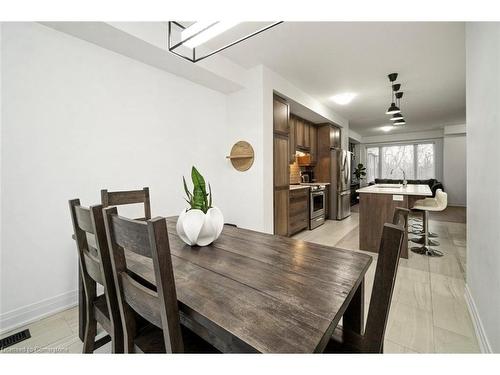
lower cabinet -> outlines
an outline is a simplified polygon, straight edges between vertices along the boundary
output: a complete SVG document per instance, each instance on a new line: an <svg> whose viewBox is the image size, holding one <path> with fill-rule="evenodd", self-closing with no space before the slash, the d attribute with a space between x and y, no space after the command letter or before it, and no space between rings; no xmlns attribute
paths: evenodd
<svg viewBox="0 0 500 375"><path fill-rule="evenodd" d="M289 234L290 236L303 230L308 229L309 225L309 191L308 187L303 189L296 189L290 190L289 217Z"/></svg>
<svg viewBox="0 0 500 375"><path fill-rule="evenodd" d="M274 194L274 234L276 235L289 236L289 191L288 187L280 189L275 189Z"/></svg>

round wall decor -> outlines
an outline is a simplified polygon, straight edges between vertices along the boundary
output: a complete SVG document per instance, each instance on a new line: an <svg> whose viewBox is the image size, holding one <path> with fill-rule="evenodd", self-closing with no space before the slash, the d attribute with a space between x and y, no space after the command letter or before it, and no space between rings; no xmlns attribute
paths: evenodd
<svg viewBox="0 0 500 375"><path fill-rule="evenodd" d="M254 151L252 147L248 142L244 141L240 141L235 143L232 148L229 156L225 157L230 160L234 168L239 171L245 171L249 169L253 165L254 159Z"/></svg>

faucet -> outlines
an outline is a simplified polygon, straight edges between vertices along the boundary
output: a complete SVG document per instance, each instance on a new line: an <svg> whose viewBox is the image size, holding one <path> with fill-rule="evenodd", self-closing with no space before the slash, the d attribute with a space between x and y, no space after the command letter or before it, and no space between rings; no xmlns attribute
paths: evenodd
<svg viewBox="0 0 500 375"><path fill-rule="evenodd" d="M403 187L407 188L407 183L405 171L400 167L398 167L398 169L402 171L403 175ZM392 175L394 170L397 168L392 168L394 169L392 169L390 174Z"/></svg>

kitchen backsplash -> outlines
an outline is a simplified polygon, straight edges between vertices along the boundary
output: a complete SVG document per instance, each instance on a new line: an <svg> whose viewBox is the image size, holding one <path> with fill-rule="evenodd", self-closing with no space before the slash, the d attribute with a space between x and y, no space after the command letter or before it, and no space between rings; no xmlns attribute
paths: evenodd
<svg viewBox="0 0 500 375"><path fill-rule="evenodd" d="M301 183L300 168L298 164L296 158L293 164L290 164L290 184L297 184Z"/></svg>

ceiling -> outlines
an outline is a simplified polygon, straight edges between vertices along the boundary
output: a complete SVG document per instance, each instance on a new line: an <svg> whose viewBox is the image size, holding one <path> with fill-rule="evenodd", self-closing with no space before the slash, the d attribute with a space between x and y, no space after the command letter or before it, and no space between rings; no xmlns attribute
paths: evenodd
<svg viewBox="0 0 500 375"><path fill-rule="evenodd" d="M390 124L389 116L384 114L390 103L390 84L387 78L387 73L398 72L404 95L400 106L408 124L390 132L405 132L438 129L446 125L465 123L465 23L441 22L407 22L401 23L379 22L286 22L221 52L227 57L248 69L262 63L349 120L351 129L364 136L382 134L382 126ZM329 98L333 95L352 91L358 95L350 104L342 106L332 102Z"/></svg>

